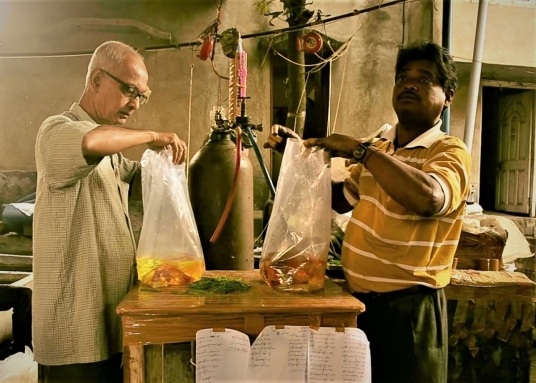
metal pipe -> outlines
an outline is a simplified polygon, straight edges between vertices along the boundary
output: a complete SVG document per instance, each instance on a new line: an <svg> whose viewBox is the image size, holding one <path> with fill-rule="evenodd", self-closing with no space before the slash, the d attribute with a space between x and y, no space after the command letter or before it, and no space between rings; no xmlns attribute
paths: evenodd
<svg viewBox="0 0 536 383"><path fill-rule="evenodd" d="M253 135L250 127L246 126L245 129L253 148L264 176L267 184L269 188L273 199L275 198L275 188L272 181L265 164L261 153L259 149L256 141Z"/></svg>
<svg viewBox="0 0 536 383"><path fill-rule="evenodd" d="M469 152L471 152L472 148L474 133L479 92L479 88L481 76L483 49L485 37L485 33L489 0L480 0L479 2L477 23L472 65L466 113L466 120L464 136L464 141L468 148Z"/></svg>
<svg viewBox="0 0 536 383"><path fill-rule="evenodd" d="M351 12L336 16L318 20L312 22L285 28L271 30L243 35L242 39L279 35L283 33L320 25L329 23L347 18L356 16L373 11L381 9L405 2L410 0L394 0L389 2L383 3L359 10L355 10ZM0 53L0 58L23 58L36 57L40 58L47 57L60 57L65 56L92 55L94 51L61 52L48 53L44 52L12 53ZM138 47L139 50L148 51L153 51L173 49L178 49L182 47L192 47L202 45L202 42L196 40L191 42L175 43L143 47Z"/></svg>
<svg viewBox="0 0 536 383"><path fill-rule="evenodd" d="M442 33L442 40L443 46L449 54L451 53L452 37L452 0L443 0L443 10ZM446 134L450 134L450 107L445 109L443 113L442 119L443 121L442 125L442 129Z"/></svg>

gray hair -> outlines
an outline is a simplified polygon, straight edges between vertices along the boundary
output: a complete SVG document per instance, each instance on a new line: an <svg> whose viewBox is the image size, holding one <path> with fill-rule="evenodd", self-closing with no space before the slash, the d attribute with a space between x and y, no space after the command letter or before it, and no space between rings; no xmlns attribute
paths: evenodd
<svg viewBox="0 0 536 383"><path fill-rule="evenodd" d="M92 56L89 63L86 78L85 86L87 87L89 83L91 74L95 69L102 69L110 72L114 72L114 69L121 66L126 58L130 56L134 56L140 58L143 62L144 58L135 49L128 45L117 41L107 41L97 47Z"/></svg>

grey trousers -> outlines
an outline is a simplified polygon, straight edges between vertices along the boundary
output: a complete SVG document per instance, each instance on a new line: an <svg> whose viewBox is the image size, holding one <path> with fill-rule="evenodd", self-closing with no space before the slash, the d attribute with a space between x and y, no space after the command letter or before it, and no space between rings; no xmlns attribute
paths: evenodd
<svg viewBox="0 0 536 383"><path fill-rule="evenodd" d="M357 318L358 327L364 331L370 341L372 373L372 383L447 383L448 338L446 301L443 289L437 290L419 286L405 290L382 294L373 293L365 294L353 294L366 305L366 311Z"/></svg>
<svg viewBox="0 0 536 383"><path fill-rule="evenodd" d="M38 383L123 383L122 354L116 354L107 360L93 363L76 364L57 366L52 366L38 365Z"/></svg>

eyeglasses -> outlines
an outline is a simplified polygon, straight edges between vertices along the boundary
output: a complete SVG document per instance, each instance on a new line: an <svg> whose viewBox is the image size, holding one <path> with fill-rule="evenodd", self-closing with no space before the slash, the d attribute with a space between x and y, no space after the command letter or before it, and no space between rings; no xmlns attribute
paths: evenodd
<svg viewBox="0 0 536 383"><path fill-rule="evenodd" d="M139 97L140 104L144 104L147 103L151 92L149 89L145 92L141 93L139 89L134 86L128 84L119 79L108 72L102 69L101 71L118 83L123 94L134 100Z"/></svg>

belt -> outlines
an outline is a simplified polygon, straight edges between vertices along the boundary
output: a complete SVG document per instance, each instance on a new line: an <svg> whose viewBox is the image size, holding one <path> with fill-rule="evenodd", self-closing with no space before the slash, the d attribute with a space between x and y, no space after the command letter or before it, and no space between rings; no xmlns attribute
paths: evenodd
<svg viewBox="0 0 536 383"><path fill-rule="evenodd" d="M420 293L428 293L433 291L437 291L437 289L433 289L420 285L418 285L405 289L388 292L378 293L380 292L357 293L353 293L354 296L360 300L365 299L386 299L386 300L399 298Z"/></svg>

